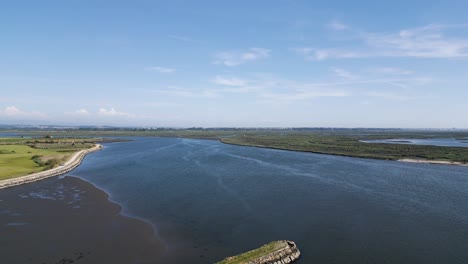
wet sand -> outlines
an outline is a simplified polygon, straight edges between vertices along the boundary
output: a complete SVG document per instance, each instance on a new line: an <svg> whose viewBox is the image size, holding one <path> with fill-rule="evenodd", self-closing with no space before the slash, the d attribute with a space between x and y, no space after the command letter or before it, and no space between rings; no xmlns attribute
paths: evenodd
<svg viewBox="0 0 468 264"><path fill-rule="evenodd" d="M35 263L39 264L60 263L160 263L165 251L165 246L156 236L151 225L141 220L120 215L120 206L108 200L108 195L91 184L76 177L65 177L48 179L37 183L0 190L0 249L1 263L16 264L22 264Z"/></svg>

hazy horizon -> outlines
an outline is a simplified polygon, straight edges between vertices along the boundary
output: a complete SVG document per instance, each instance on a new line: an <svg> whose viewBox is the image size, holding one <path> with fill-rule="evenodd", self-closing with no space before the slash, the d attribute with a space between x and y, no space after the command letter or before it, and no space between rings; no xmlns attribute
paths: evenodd
<svg viewBox="0 0 468 264"><path fill-rule="evenodd" d="M29 1L0 3L0 27L2 34L0 54L0 124L178 127L323 127L350 128L468 128L468 120L464 115L468 110L468 75L468 21L466 14L468 1L399 1L376 3L372 1L312 3L308 1L236 2L201 1L187 3L183 1L141 1L124 3L119 1Z"/></svg>

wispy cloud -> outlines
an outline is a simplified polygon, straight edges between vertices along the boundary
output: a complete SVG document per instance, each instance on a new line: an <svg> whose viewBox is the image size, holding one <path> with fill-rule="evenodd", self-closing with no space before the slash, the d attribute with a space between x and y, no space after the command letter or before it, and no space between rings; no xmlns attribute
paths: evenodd
<svg viewBox="0 0 468 264"><path fill-rule="evenodd" d="M34 111L25 111L20 109L15 106L6 106L4 110L0 110L0 116L7 117L5 118L24 119L30 119L45 118L48 116L45 114L40 112Z"/></svg>
<svg viewBox="0 0 468 264"><path fill-rule="evenodd" d="M170 74L176 72L176 69L172 68L170 68L157 66L155 67L148 67L144 69L148 71L153 71L158 72L164 74Z"/></svg>
<svg viewBox="0 0 468 264"><path fill-rule="evenodd" d="M422 27L405 29L392 33L372 33L364 32L356 33L356 37L360 42L361 48L348 49L330 48L322 48L310 47L294 49L297 52L303 55L308 59L313 60L380 57L402 57L425 58L453 58L468 57L468 38L463 38L451 35L451 31L468 28L468 24L450 25L440 25L432 24Z"/></svg>
<svg viewBox="0 0 468 264"><path fill-rule="evenodd" d="M169 38L172 39L173 39L185 42L193 42L193 39L185 36L175 35L169 35Z"/></svg>
<svg viewBox="0 0 468 264"><path fill-rule="evenodd" d="M230 86L242 86L246 85L246 81L242 79L233 77L226 77L217 75L212 81L214 83L219 85Z"/></svg>
<svg viewBox="0 0 468 264"><path fill-rule="evenodd" d="M304 48L294 48L293 51L304 56L306 60L322 60L332 58L357 58L368 57L371 55L369 54L361 53L354 51L347 50L331 49L323 49L306 47Z"/></svg>
<svg viewBox="0 0 468 264"><path fill-rule="evenodd" d="M128 113L124 112L120 112L116 110L112 107L107 109L105 108L100 108L98 111L98 115L102 116L113 117L131 117L132 115Z"/></svg>
<svg viewBox="0 0 468 264"><path fill-rule="evenodd" d="M336 75L342 78L350 80L354 80L359 78L358 76L351 73L350 72L340 68L332 67L330 70Z"/></svg>
<svg viewBox="0 0 468 264"><path fill-rule="evenodd" d="M261 98L271 100L275 102L286 103L291 103L297 101L302 101L310 99L318 98L323 97L346 97L352 95L348 92L344 91L334 91L330 92L324 91L295 91L297 92L281 93L264 93L260 95Z"/></svg>
<svg viewBox="0 0 468 264"><path fill-rule="evenodd" d="M355 96L360 96L369 101L375 96L383 99L404 101L405 95L415 88L428 83L431 79L411 74L410 76L407 71L403 69L386 67L371 69L356 69L352 71L339 67L332 67L328 70L333 74L318 81L301 81L284 78L271 74L223 75L215 75L202 87L193 86L189 87L170 86L162 89L149 90L153 93L158 93L161 97L166 96L176 98L208 99L213 98L232 98L234 93L236 97L255 102L272 104L279 103L284 104L314 100L320 98L339 98Z"/></svg>
<svg viewBox="0 0 468 264"><path fill-rule="evenodd" d="M216 76L213 80L218 84L225 84L219 89L212 89L213 92L221 96L225 93L245 93L251 98L260 102L267 102L271 104L278 103L292 103L328 97L333 98L357 96L366 97L371 101L373 97L377 97L389 100L407 101L413 97L406 95L418 90L416 88L431 82L432 79L420 76L399 74L385 74L381 72L357 71L357 73L352 73L344 69L335 67L329 69L335 76L333 79L324 81L314 82L308 82L279 78L272 75L255 75L248 77L232 77ZM406 71L398 68L384 69L386 71L407 73Z"/></svg>
<svg viewBox="0 0 468 264"><path fill-rule="evenodd" d="M214 64L221 64L227 66L236 66L247 62L254 61L267 58L270 56L271 50L263 48L251 48L246 51L229 51L219 52L214 55L215 59Z"/></svg>
<svg viewBox="0 0 468 264"><path fill-rule="evenodd" d="M86 109L82 108L71 112L66 112L63 114L67 115L84 116L86 116L90 114L90 112Z"/></svg>
<svg viewBox="0 0 468 264"><path fill-rule="evenodd" d="M250 98L254 99L260 102L279 103L292 103L294 102L323 97L342 97L351 95L349 91L345 91L332 85L328 86L321 84L294 81L292 80L279 78L271 75L260 75L249 78L227 77L218 76L217 83L223 83L228 87L217 90L218 93L241 93L248 94Z"/></svg>
<svg viewBox="0 0 468 264"><path fill-rule="evenodd" d="M392 75L410 75L414 73L413 71L400 68L390 67L376 67L378 68L374 68L372 71L379 73L387 74Z"/></svg>
<svg viewBox="0 0 468 264"><path fill-rule="evenodd" d="M187 36L181 35L169 35L168 37L171 39L176 40L182 42L198 44L206 44L205 42L197 40Z"/></svg>
<svg viewBox="0 0 468 264"><path fill-rule="evenodd" d="M407 101L412 99L411 97L404 95L397 94L395 93L385 92L369 91L371 92L366 92L365 95L372 97L379 97L390 100L397 101Z"/></svg>
<svg viewBox="0 0 468 264"><path fill-rule="evenodd" d="M334 30L345 30L349 28L349 26L345 24L335 20L330 22L326 25L330 28Z"/></svg>
<svg viewBox="0 0 468 264"><path fill-rule="evenodd" d="M155 90L151 91L158 93L174 97L198 98L212 98L217 97L220 95L215 90L209 89L196 89L192 88L176 87L168 87L167 89Z"/></svg>

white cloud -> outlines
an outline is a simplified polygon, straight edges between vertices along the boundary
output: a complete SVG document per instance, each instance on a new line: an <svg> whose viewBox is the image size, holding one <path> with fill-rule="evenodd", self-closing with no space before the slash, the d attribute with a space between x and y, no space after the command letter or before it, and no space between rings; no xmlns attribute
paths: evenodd
<svg viewBox="0 0 468 264"><path fill-rule="evenodd" d="M335 74L340 77L346 79L352 80L360 78L358 76L351 73L350 72L343 69L338 68L334 67L333 66L330 70Z"/></svg>
<svg viewBox="0 0 468 264"><path fill-rule="evenodd" d="M76 110L75 113L80 114L89 114L89 112L85 109L78 109L80 110Z"/></svg>
<svg viewBox="0 0 468 264"><path fill-rule="evenodd" d="M219 85L230 86L242 86L246 85L246 81L245 80L233 77L225 77L217 75L212 81L214 83Z"/></svg>
<svg viewBox="0 0 468 264"><path fill-rule="evenodd" d="M113 107L108 109L104 108L100 108L98 111L98 114L102 116L113 117L128 117L132 116L131 114L123 112L116 111Z"/></svg>
<svg viewBox="0 0 468 264"><path fill-rule="evenodd" d="M271 75L258 75L252 78L236 78L234 77L222 79L224 83L231 85L233 87L216 90L220 93L247 93L254 99L260 102L277 103L289 103L322 97L340 97L349 96L351 93L336 87L338 85L326 83L327 84L319 83L298 82L291 80L278 78Z"/></svg>
<svg viewBox="0 0 468 264"><path fill-rule="evenodd" d="M361 43L362 48L349 49L327 48L303 48L295 49L295 51L303 55L308 59L313 60L356 58L381 57L403 57L426 58L453 58L468 57L468 38L464 38L448 36L449 30L464 29L468 28L466 24L458 25L432 25L416 28L404 29L394 33L360 33L355 36Z"/></svg>
<svg viewBox="0 0 468 264"><path fill-rule="evenodd" d="M334 30L344 30L349 28L349 26L338 21L334 20L327 24L328 27Z"/></svg>
<svg viewBox="0 0 468 264"><path fill-rule="evenodd" d="M307 48L295 48L294 51L302 55L304 55L307 60L322 60L332 58L360 58L368 56L370 56L370 54L358 53L354 51L349 51L334 49L327 49Z"/></svg>
<svg viewBox="0 0 468 264"><path fill-rule="evenodd" d="M79 109L75 111L70 112L66 112L63 114L67 115L84 116L86 116L90 114L91 113L87 110L83 108L82 108L80 109Z"/></svg>
<svg viewBox="0 0 468 264"><path fill-rule="evenodd" d="M170 74L176 72L176 69L172 68L162 67L159 66L155 67L149 67L145 68L145 70L150 71L154 71L165 74Z"/></svg>
<svg viewBox="0 0 468 264"><path fill-rule="evenodd" d="M24 111L20 109L15 106L7 106L2 112L0 109L0 116L3 116L9 118L25 119L28 118L34 119L41 118L45 118L48 116L43 113L35 111Z"/></svg>
<svg viewBox="0 0 468 264"><path fill-rule="evenodd" d="M115 108L111 107L112 108L99 108L97 112L91 111L86 110L88 109L82 108L74 111L68 112L64 112L64 114L68 116L72 116L78 118L87 118L92 116L94 118L99 117L99 118L120 117L136 117L135 115L128 113L117 111Z"/></svg>
<svg viewBox="0 0 468 264"><path fill-rule="evenodd" d="M388 68L378 69L387 72L399 72L404 73L399 75L395 74L389 76L378 71L369 72L368 70L358 71L359 75L337 67L333 67L329 69L337 76L332 80L321 82L301 82L293 80L279 78L272 75L253 75L249 77L229 77L217 76L212 80L217 80L218 84L224 83L226 88L215 89L211 90L217 95L222 95L226 93L245 93L251 98L260 102L266 102L272 104L276 102L281 103L291 103L309 100L324 97L333 98L363 95L370 98L377 97L388 100L406 101L413 97L403 95L412 91L418 91L418 87L429 83L433 79L411 75L406 75L407 71L402 69L394 68ZM373 91L376 87L380 88L378 92Z"/></svg>
<svg viewBox="0 0 468 264"><path fill-rule="evenodd" d="M237 51L231 51L219 52L214 55L215 59L214 64L222 64L226 66L236 66L247 62L252 61L268 58L270 55L271 50L262 48L251 48L246 51L241 52Z"/></svg>
<svg viewBox="0 0 468 264"><path fill-rule="evenodd" d="M23 112L19 110L19 109L14 106L8 106L8 108L7 106L3 112L5 115L10 116L14 116L18 115L22 113Z"/></svg>

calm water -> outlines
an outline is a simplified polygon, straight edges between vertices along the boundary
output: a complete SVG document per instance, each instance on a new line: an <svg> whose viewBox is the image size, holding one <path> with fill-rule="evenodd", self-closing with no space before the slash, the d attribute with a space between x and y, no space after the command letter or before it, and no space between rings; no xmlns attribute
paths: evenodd
<svg viewBox="0 0 468 264"><path fill-rule="evenodd" d="M468 167L404 163L361 159L255 148L227 145L214 141L162 138L137 138L132 142L107 144L104 150L88 155L83 164L71 173L89 181L110 193L112 199L124 206L125 213L148 220L153 224L167 248L168 263L210 263L228 256L257 247L272 240L289 239L297 242L303 254L300 263L468 263Z"/></svg>
<svg viewBox="0 0 468 264"><path fill-rule="evenodd" d="M0 137L4 138L17 137L21 137L16 133L10 133L0 132Z"/></svg>
<svg viewBox="0 0 468 264"><path fill-rule="evenodd" d="M443 138L436 138L432 139L392 139L370 140L361 140L361 142L370 143L378 143L399 144L403 144L426 145L440 146L459 147L468 147L468 138L466 139Z"/></svg>
<svg viewBox="0 0 468 264"><path fill-rule="evenodd" d="M468 174L468 167L401 163L390 161L369 160L227 145L214 141L161 138L139 138L132 142L107 144L105 149L86 158L84 163L72 173L89 181L109 192L113 200L123 205L126 213L146 219L153 223L161 238L167 244L169 255L187 258L187 263L209 263L230 255L256 247L271 240L288 239L296 241L303 253L302 263L466 263L468 259Z"/></svg>

